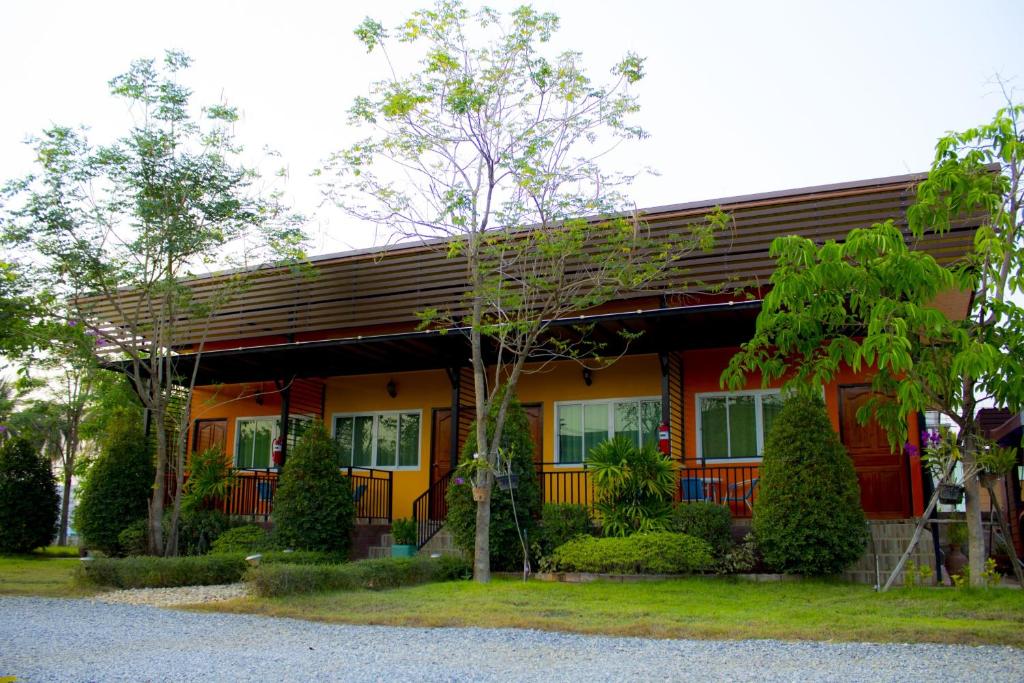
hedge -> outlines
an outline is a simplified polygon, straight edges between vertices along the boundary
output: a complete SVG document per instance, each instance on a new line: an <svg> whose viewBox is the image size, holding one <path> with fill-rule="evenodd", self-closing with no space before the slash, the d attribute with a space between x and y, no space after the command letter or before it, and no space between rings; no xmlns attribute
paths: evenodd
<svg viewBox="0 0 1024 683"><path fill-rule="evenodd" d="M683 534L667 532L637 534L626 537L611 537L605 538L579 537L555 549L550 558L550 568L555 571L570 571L604 573L644 574L673 574L704 571L713 566L712 548L706 541Z"/></svg>
<svg viewBox="0 0 1024 683"><path fill-rule="evenodd" d="M222 584L240 582L249 566L243 554L172 557L168 558L154 557L94 558L81 562L78 572L78 580L84 583L103 587L122 588L148 588ZM265 564L283 563L308 565L340 562L338 555L314 552L290 552L277 551L262 553L260 563Z"/></svg>
<svg viewBox="0 0 1024 683"><path fill-rule="evenodd" d="M434 582L464 579L471 575L471 566L467 560L451 556L443 556L439 558L393 558L361 561L335 565L300 565L287 563L265 564L250 568L244 578L255 594L265 597L274 597L292 594L334 590L372 589L377 590Z"/></svg>
<svg viewBox="0 0 1024 683"><path fill-rule="evenodd" d="M716 554L720 556L726 553L733 544L732 531L732 517L727 505L706 501L694 501L696 502L681 503L674 508L672 514L672 529L677 532L687 534L704 540L709 543Z"/></svg>

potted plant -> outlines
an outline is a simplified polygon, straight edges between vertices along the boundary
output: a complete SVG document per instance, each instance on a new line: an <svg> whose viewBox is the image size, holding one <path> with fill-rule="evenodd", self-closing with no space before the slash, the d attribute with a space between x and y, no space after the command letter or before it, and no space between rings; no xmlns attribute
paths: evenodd
<svg viewBox="0 0 1024 683"><path fill-rule="evenodd" d="M392 526L392 534L394 541L391 547L391 557L414 557L417 551L417 526L415 520L406 518L395 520Z"/></svg>
<svg viewBox="0 0 1024 683"><path fill-rule="evenodd" d="M962 573L964 567L967 563L968 559L960 549L967 540L968 534L967 526L965 522L958 520L948 525L947 530L948 551L945 558L944 565L948 573L951 577Z"/></svg>
<svg viewBox="0 0 1024 683"><path fill-rule="evenodd" d="M921 460L929 470L937 484L938 499L940 503L951 505L959 505L963 500L965 489L956 476L956 466L960 462L960 452L955 437L947 427L921 431L921 442L924 453ZM966 479L969 473L961 469L960 476Z"/></svg>

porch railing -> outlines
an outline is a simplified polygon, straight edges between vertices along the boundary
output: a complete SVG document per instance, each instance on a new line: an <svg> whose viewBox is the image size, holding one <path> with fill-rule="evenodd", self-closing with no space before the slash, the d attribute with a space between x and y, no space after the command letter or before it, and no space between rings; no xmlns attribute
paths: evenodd
<svg viewBox="0 0 1024 683"><path fill-rule="evenodd" d="M447 515L447 502L446 497L449 485L454 473L454 469L432 483L428 489L413 501L412 512L417 528L417 548L422 548L444 525Z"/></svg>
<svg viewBox="0 0 1024 683"><path fill-rule="evenodd" d="M589 508L593 506L593 491L586 466L582 464L581 469L558 469L552 468L557 463L546 462L537 464L538 479L541 485L541 494L543 503L561 503L582 505Z"/></svg>
<svg viewBox="0 0 1024 683"><path fill-rule="evenodd" d="M237 469L232 471L235 475L234 484L226 496L216 501L216 508L229 515L248 518L254 521L268 521L273 513L274 502L279 480L278 469ZM356 507L356 517L361 520L388 523L392 522L393 484L393 471L360 467L345 467L340 470L350 484ZM176 488L175 477L169 473L165 481L165 502L171 503Z"/></svg>
<svg viewBox="0 0 1024 683"><path fill-rule="evenodd" d="M758 465L702 465L682 467L677 471L676 502L712 501L728 505L734 518L749 518L758 488ZM555 469L550 467L553 463L538 464L538 474L541 485L542 500L546 503L568 503L593 507L593 490L588 471L585 465L578 469Z"/></svg>

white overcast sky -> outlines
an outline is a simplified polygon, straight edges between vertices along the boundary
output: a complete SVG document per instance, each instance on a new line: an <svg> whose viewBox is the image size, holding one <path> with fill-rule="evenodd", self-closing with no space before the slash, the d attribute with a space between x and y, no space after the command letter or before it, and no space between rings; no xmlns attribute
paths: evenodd
<svg viewBox="0 0 1024 683"><path fill-rule="evenodd" d="M1024 59L1019 45L1024 18L1023 0L791 2L575 1L534 2L535 8L556 11L563 20L555 45L582 51L599 80L620 54L632 49L647 58L647 76L638 92L643 109L638 119L652 137L616 154L615 171L650 166L662 175L639 180L632 197L642 207L926 170L938 135L987 121L1004 100L992 78L998 73L1024 94ZM28 172L32 158L24 137L52 124L89 125L97 142L123 132L130 120L124 105L109 96L106 82L137 57L159 56L166 47L186 50L196 61L185 82L195 89L197 104L224 98L242 109L241 137L252 150L268 145L280 151L289 171L287 190L294 207L309 215L314 254L373 245L374 229L318 205L320 192L308 173L328 154L354 140L344 115L354 96L364 93L381 63L355 40L351 30L368 14L390 27L427 2L192 2L6 0L0 6L0 181ZM522 3L492 2L500 10Z"/></svg>

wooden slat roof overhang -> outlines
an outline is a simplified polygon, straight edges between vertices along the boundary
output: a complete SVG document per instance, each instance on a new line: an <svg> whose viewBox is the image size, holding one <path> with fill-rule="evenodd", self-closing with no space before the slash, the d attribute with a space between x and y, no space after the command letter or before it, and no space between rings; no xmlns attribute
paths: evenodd
<svg viewBox="0 0 1024 683"><path fill-rule="evenodd" d="M393 361L394 368L443 367L466 356L458 333L416 332L418 311L435 307L457 321L466 310L465 261L447 256L443 241L323 255L309 260L317 276L310 278L287 268L265 268L251 274L244 294L223 308L209 321L184 321L177 330L173 346L185 352L203 343L208 350L201 363L203 380L222 377L242 378L244 361L232 361L231 371L213 372L211 360L246 356L243 347L251 347L254 364L279 360L284 368L295 369L289 348L303 349L338 374L347 374L350 367L389 367L391 354L404 356ZM775 236L800 234L821 244L830 239L840 240L852 229L891 219L907 233L907 239L945 264L960 258L971 245L978 220L959 221L948 233L912 240L906 227L906 210L914 200L914 189L926 173L890 177L657 207L637 212L655 237L677 234L718 206L733 217L733 230L719 237L711 252L692 252L683 261L687 282L699 282L704 291L716 287L735 291L737 300L767 284L774 268L768 249ZM124 328L113 306L98 299L78 301L99 325L115 330ZM619 306L642 308L658 319L666 298L639 292L622 296ZM231 275L222 273L193 280L190 285L200 301ZM683 284L671 286L670 309L694 292ZM264 374L264 367L251 367L252 374Z"/></svg>
<svg viewBox="0 0 1024 683"><path fill-rule="evenodd" d="M197 385L231 384L293 378L308 378L453 368L469 365L468 328L455 328L444 331L423 331L246 347L174 356L173 374L180 378L189 378L195 368ZM550 331L552 335L575 334L574 329L584 325L592 336L608 341L601 353L608 356L626 352L633 354L735 345L751 337L761 300L750 300L580 316L552 322ZM620 330L640 335L626 344Z"/></svg>

